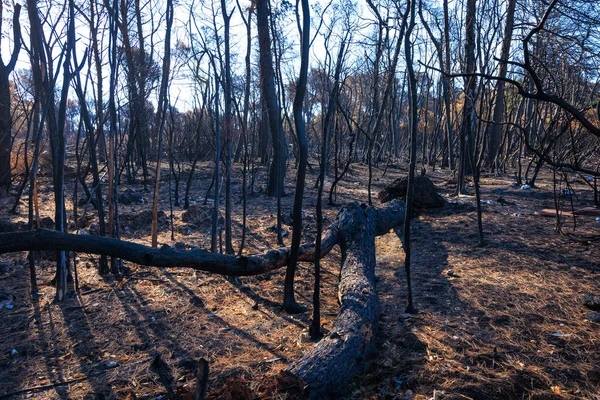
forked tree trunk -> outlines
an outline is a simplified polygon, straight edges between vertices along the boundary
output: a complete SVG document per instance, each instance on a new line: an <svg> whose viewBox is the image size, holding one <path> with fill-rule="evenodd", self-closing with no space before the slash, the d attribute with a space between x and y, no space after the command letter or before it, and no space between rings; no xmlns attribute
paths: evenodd
<svg viewBox="0 0 600 400"><path fill-rule="evenodd" d="M323 236L320 258L326 256L337 243L341 246L343 260L339 288L341 307L330 334L323 339L299 360L287 368L287 372L297 376L307 383L308 394L312 398L321 398L327 394L342 391L348 381L360 371L363 362L373 348L379 315L379 302L375 285L375 236L383 235L393 228L401 225L405 218L406 210L404 202L395 199L380 210L353 203L341 210L336 219ZM271 250L261 255L237 256L214 253L197 249L185 251L178 251L167 246L159 249L105 237L67 234L60 232L40 229L36 231L0 233L0 254L28 250L66 250L114 256L140 264L169 268L184 267L225 275L249 276L263 273L286 266L290 256L290 247ZM315 258L315 245L311 243L299 247L298 261L312 262Z"/></svg>

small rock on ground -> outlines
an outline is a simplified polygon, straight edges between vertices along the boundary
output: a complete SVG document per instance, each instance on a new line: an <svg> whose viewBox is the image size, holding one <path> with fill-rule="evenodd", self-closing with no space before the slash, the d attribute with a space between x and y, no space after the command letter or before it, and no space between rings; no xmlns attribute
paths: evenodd
<svg viewBox="0 0 600 400"><path fill-rule="evenodd" d="M592 322L599 323L600 323L600 312L594 311L585 315L585 319L586 319Z"/></svg>
<svg viewBox="0 0 600 400"><path fill-rule="evenodd" d="M600 295L597 295L585 294L581 296L581 300L584 306L592 310L596 311L600 311Z"/></svg>

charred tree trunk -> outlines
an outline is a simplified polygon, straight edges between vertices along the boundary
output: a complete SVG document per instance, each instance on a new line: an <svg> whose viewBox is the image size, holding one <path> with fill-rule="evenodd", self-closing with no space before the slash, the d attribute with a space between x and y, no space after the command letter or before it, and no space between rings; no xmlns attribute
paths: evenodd
<svg viewBox="0 0 600 400"><path fill-rule="evenodd" d="M232 90L232 77L230 47L230 21L233 11L228 14L226 0L221 0L221 8L224 26L224 46L225 58L223 86L224 104L225 107L224 112L223 127L225 151L225 249L226 254L234 254L232 242L232 200L231 186L232 164L232 137L233 133Z"/></svg>
<svg viewBox="0 0 600 400"><path fill-rule="evenodd" d="M487 159L487 165L498 173L496 158L501 145L502 122L504 122L505 106L505 81L503 80L507 75L507 64L505 61L509 58L514 24L514 17L516 5L516 0L510 0L507 5L506 24L504 30L504 34L500 59L498 75L500 79L497 81L495 91L495 100L493 114L493 120L494 124L488 127L489 131L489 135Z"/></svg>
<svg viewBox="0 0 600 400"><path fill-rule="evenodd" d="M203 118L205 114L205 107L207 103L207 88L202 96L203 103L201 108L198 114L198 118L197 122L195 139L194 156L192 164L187 178L186 185L184 203L184 209L189 209L189 195L193 176L198 162L200 157L200 148L202 128Z"/></svg>
<svg viewBox="0 0 600 400"><path fill-rule="evenodd" d="M328 336L324 338L298 361L287 368L287 371L304 380L308 385L308 390L310 398L319 398L328 393L341 392L344 387L361 369L364 360L374 348L376 331L379 318L379 302L375 285L375 236L383 234L403 222L405 214L404 202L394 201L390 207L378 210L355 203L343 208L332 226L339 236L338 240L342 251L342 264L339 288L340 311Z"/></svg>
<svg viewBox="0 0 600 400"><path fill-rule="evenodd" d="M13 24L13 30L14 48L9 61L5 66L0 56L0 189L4 190L8 193L11 181L11 154L12 138L11 134L12 122L12 118L10 108L11 101L9 80L9 76L15 67L21 47L21 33L19 20L21 5L14 5ZM0 5L1 12L2 5Z"/></svg>
<svg viewBox="0 0 600 400"><path fill-rule="evenodd" d="M468 0L466 5L467 9L466 16L465 65L464 89L465 93L464 103L462 113L462 122L460 134L460 156L458 170L458 182L456 194L466 194L465 181L466 174L473 172L471 163L469 162L471 155L469 152L474 148L473 140L474 142L473 122L475 118L475 111L474 113L475 101L476 79L474 74L476 70L475 57L476 36L475 34L476 0Z"/></svg>
<svg viewBox="0 0 600 400"><path fill-rule="evenodd" d="M258 0L256 3L256 12L259 46L259 62L261 94L266 111L270 131L272 140L273 154L269 177L269 184L267 190L267 194L272 197L285 195L284 190L284 185L286 165L286 149L285 136L283 132L281 117L281 108L278 101L275 83L275 74L273 63L271 44L271 37L269 31L269 4L268 0Z"/></svg>
<svg viewBox="0 0 600 400"><path fill-rule="evenodd" d="M56 82L52 80L51 57L49 62L46 54L49 50L43 39L43 30L36 1L28 0L27 7L30 21L31 31L30 35L33 50L40 64L32 65L35 84L42 88L43 96L42 107L47 116L47 127L49 134L52 158L53 184L55 203L55 229L60 232L65 232L64 179L65 147L65 139L64 135L68 89L73 75L70 71L71 53L74 49L75 43L74 4L70 0L68 9L69 15L67 25L67 39L64 47L63 76L62 86L57 110L54 86ZM57 265L56 282L57 288L55 300L60 302L66 294L67 288L67 264L64 252L60 251L57 254Z"/></svg>
<svg viewBox="0 0 600 400"><path fill-rule="evenodd" d="M311 398L321 398L329 393L340 392L359 371L364 360L374 348L377 325L379 318L379 302L375 285L375 236L382 235L403 223L407 211L404 202L395 199L385 207L377 209L353 203L341 210L336 219L323 237L320 258L328 254L335 244L339 243L342 251L342 264L339 291L341 307L330 333L298 361L287 368L287 372L300 378L308 384L307 389ZM168 268L185 267L225 275L249 276L263 273L286 266L290 256L290 248L273 249L263 254L244 257L212 253L197 249L185 251L178 251L167 246L158 249L105 237L69 234L47 230L0 233L0 254L28 250L69 250L120 257L139 264ZM315 260L315 244L305 244L299 247L298 260L310 262Z"/></svg>
<svg viewBox="0 0 600 400"><path fill-rule="evenodd" d="M411 220L413 216L414 200L415 173L417 146L418 124L417 83L413 65L412 43L410 37L415 25L415 0L411 0L408 6L404 21L408 23L407 33L405 37L405 58L407 66L407 72L409 87L409 110L410 150L409 174L408 179L406 199L407 210L404 222L403 237L403 246L405 253L405 270L407 282L408 302L406 310L407 313L414 313L417 311L413 305L411 278L411 247L410 234Z"/></svg>
<svg viewBox="0 0 600 400"><path fill-rule="evenodd" d="M80 117L84 124L88 138L88 146L90 161L89 159L92 172L93 186L95 190L96 199L95 206L98 212L99 228L101 237L106 235L106 226L102 192L97 156L97 146L96 137L87 105L85 101L84 91L79 74L75 74L74 78L76 94L80 102ZM105 255L100 258L99 271L100 275L108 273L108 261ZM102 134L100 129L98 129L99 134L97 137ZM82 179L84 184L86 179ZM90 194L90 198L93 196Z"/></svg>
<svg viewBox="0 0 600 400"><path fill-rule="evenodd" d="M252 4L248 10L248 17L246 18L242 12L239 13L245 25L247 41L246 44L245 69L244 102L243 115L240 120L241 124L243 148L244 155L243 160L242 185L242 235L238 255L241 255L245 244L247 217L247 191L248 169L249 154L248 149L249 145L248 138L249 123L248 122L250 107L249 103L250 99L251 69L251 57L252 41L251 28L252 14L254 10L254 6ZM236 0L238 8L242 11L238 0Z"/></svg>
<svg viewBox="0 0 600 400"><path fill-rule="evenodd" d="M308 4L308 0L302 0L302 20L301 63L300 74L297 83L296 95L293 104L293 113L299 151L299 162L297 174L296 188L293 209L293 226L290 261L287 267L285 281L283 305L281 306L289 313L299 313L305 311L305 308L301 306L295 301L294 290L294 280L298 258L298 251L300 244L302 233L302 208L308 156L308 144L306 136L305 123L302 108L307 87L307 79L309 58L310 36L310 17ZM297 19L300 19L297 13Z"/></svg>
<svg viewBox="0 0 600 400"><path fill-rule="evenodd" d="M173 22L173 17L174 13L172 0L167 0L165 16L167 24L165 34L165 51L163 61L162 75L155 125L157 130L158 142L158 149L153 200L152 217L152 246L157 247L158 223L157 219L158 207L158 199L161 171L163 143L163 132L166 120L167 109L169 101L168 87L169 85L169 74L171 59L170 43L171 39L171 30Z"/></svg>
<svg viewBox="0 0 600 400"><path fill-rule="evenodd" d="M453 97L451 87L450 77L444 76L444 83L446 90L444 94L444 99L446 126L446 142L448 153L448 166L450 170L454 169L454 151L453 140L452 109ZM444 42L443 49L444 47L445 68L449 71L451 70L450 53L450 27L448 7L448 0L443 0L444 26Z"/></svg>

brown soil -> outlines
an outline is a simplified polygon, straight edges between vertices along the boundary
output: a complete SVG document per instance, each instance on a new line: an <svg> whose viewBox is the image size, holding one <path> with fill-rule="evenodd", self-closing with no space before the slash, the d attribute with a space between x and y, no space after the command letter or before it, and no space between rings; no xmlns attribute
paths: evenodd
<svg viewBox="0 0 600 400"><path fill-rule="evenodd" d="M575 231L572 220L567 220L562 230L570 235L555 234L554 219L535 215L536 211L555 206L549 174L537 189L523 190L509 187L510 177L482 177L484 224L487 246L478 248L475 197L452 197L447 171L429 174L450 204L441 209L422 211L413 224L413 282L418 315L405 315L406 298L403 250L393 231L377 239L378 285L382 306L377 352L344 396L355 399L521 399L600 398L600 325L583 318L590 311L581 304L581 294L600 294L600 250L595 236L600 232L600 223L593 217L577 217ZM76 254L80 292L59 304L53 303L52 262L45 259L38 268L40 291L37 301L30 298L26 253L0 255L0 300L14 307L0 309L0 399L6 393L33 388L10 397L45 399L146 399L165 398L167 391L151 362L159 353L173 379L173 389L184 398L191 398L197 362L202 356L210 362L209 398L250 399L300 398L300 393L284 393L288 383L278 373L313 344L303 338L311 314L289 315L281 311L284 270L240 280L235 285L223 277L181 269L163 270L126 263L131 272L121 278L97 274L97 256ZM193 213L182 219L182 207L174 207L174 240L171 240L167 184L162 185L161 208L167 215L162 218L159 245L179 242L208 249L211 201L202 205L211 177L209 163L201 167L192 196L198 201ZM266 183L259 180L248 207L247 253L262 252L277 245L274 229L276 201L258 192ZM123 239L150 244L150 224L144 222L151 198L151 192L142 193L146 203L122 206ZM326 332L337 314L337 279L340 257L337 247L323 262L323 325ZM367 200L366 166L354 166L338 190L338 204ZM307 227L303 241L314 240L315 174L309 174L305 200ZM297 276L297 301L310 308L312 282L311 265L302 264ZM234 182L234 247L240 246L241 224L240 183ZM573 183L575 208L593 205L591 191L583 180ZM13 199L0 197L3 224L26 220L26 203L21 204L22 215L8 216ZM390 168L385 176L376 168L373 195L406 171ZM51 188L41 185L41 216L53 216ZM326 207L326 225L332 221L340 207ZM293 195L282 199L286 216L292 208ZM97 219L86 220L87 229L92 232ZM142 192L142 186L130 186L136 192ZM290 182L287 193L294 193Z"/></svg>

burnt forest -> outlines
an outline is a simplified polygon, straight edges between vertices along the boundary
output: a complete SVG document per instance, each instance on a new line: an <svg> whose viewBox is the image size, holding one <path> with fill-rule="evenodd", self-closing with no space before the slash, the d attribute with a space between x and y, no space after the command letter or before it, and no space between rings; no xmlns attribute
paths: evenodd
<svg viewBox="0 0 600 400"><path fill-rule="evenodd" d="M0 399L167 400L300 400L304 399L397 400L600 400L600 2L594 0L105 0L13 0L0 3Z"/></svg>

